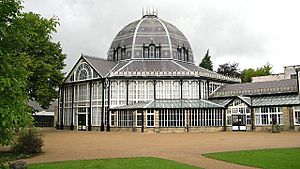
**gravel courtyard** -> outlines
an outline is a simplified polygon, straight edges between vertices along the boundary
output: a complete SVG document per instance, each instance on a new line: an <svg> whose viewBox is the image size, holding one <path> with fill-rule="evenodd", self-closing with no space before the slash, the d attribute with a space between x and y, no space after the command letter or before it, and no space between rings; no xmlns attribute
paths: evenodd
<svg viewBox="0 0 300 169"><path fill-rule="evenodd" d="M206 133L184 133L178 134L172 133L168 134L150 133L115 132L96 132L60 131L53 130L49 131L43 131L45 136L45 144L43 149L45 153L26 160L29 163L34 163L58 161L71 160L125 157L133 157L150 156L173 160L205 168L251 168L239 165L231 164L211 159L201 156L202 153L226 151L252 149L288 147L300 147L300 132L284 132L276 134L261 132L228 132Z"/></svg>

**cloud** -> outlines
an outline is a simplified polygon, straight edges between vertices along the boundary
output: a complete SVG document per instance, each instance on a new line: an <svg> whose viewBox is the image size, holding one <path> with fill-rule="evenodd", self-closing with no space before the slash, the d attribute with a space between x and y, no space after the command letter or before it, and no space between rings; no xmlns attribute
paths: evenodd
<svg viewBox="0 0 300 169"><path fill-rule="evenodd" d="M300 12L297 8L298 2L293 0L288 2L284 1L277 1L275 2L267 0L262 2L258 0L248 1L233 0L223 1L211 0L207 1L191 0L187 1L171 0L156 0L155 2L159 9L159 17L170 22L179 28L190 41L197 65L205 53L207 49L210 49L213 60L216 66L225 62L240 62L241 68L252 67L256 67L269 62L274 65L275 72L282 72L282 67L294 63L300 53L297 48L300 37L299 31L300 27L297 20ZM119 31L129 23L141 18L141 10L147 2L139 0L115 0L111 1L87 0L45 0L41 1L31 0L24 1L25 11L31 11L39 13L48 18L54 15L60 17L60 25L58 28L58 33L54 35L54 41L61 41L64 51L68 56L66 60L66 71L70 70L82 53L98 56L105 57L112 41ZM289 55L284 58L282 61L282 55Z"/></svg>

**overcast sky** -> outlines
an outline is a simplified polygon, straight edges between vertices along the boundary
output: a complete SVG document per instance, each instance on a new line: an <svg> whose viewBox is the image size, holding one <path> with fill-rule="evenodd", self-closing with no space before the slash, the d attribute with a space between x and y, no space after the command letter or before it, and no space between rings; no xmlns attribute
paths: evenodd
<svg viewBox="0 0 300 169"><path fill-rule="evenodd" d="M300 3L295 0L284 1L266 0L249 0L247 1L235 0L156 0L152 1L140 0L26 0L23 5L25 6L25 11L32 11L40 14L45 17L49 18L56 15L60 20L60 25L57 30L58 32L53 35L55 41L60 41L64 51L67 55L66 64L67 64L66 71L71 69L82 53L94 56L98 56L105 57L112 41L119 31L130 22L140 19L142 8L153 3L159 8L159 17L171 23L180 29L190 42L195 59L195 64L199 64L207 49L210 49L210 53L214 64L214 69L217 69L218 65L227 62L235 62L239 63L241 69L252 67L253 68L266 64L268 61L273 67L273 73L278 73L283 72L283 66L300 64L300 24L299 20L300 12Z"/></svg>

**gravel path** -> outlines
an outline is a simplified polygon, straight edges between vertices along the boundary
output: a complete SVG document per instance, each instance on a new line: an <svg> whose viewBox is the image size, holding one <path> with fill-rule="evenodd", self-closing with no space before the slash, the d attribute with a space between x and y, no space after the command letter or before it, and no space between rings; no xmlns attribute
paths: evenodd
<svg viewBox="0 0 300 169"><path fill-rule="evenodd" d="M133 157L150 156L173 160L205 168L251 168L245 166L237 165L211 159L201 156L202 153L252 149L283 147L300 147L300 132L284 132L276 134L259 132L228 132L206 133L191 133L173 134L145 133L119 132L88 132L66 131L52 131L43 131L45 135L45 139L44 154L25 160L29 163L34 163L58 161L71 160L125 157Z"/></svg>

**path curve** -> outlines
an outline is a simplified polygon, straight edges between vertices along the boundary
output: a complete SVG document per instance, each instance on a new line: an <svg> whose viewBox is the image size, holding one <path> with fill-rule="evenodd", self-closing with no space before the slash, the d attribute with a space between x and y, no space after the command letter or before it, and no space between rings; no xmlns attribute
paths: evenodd
<svg viewBox="0 0 300 169"><path fill-rule="evenodd" d="M71 160L108 158L131 157L158 157L177 161L209 169L220 168L228 168L232 169L239 168L252 168L246 166L238 165L216 160L210 159L203 156L201 154L212 152L217 152L239 150L259 149L266 148L293 147L300 147L300 132L284 132L276 134L261 132L228 132L206 133L183 133L177 134L143 133L121 132L96 132L58 131L55 130L51 131L44 131L45 139L44 154L25 160L29 163L34 163L60 161Z"/></svg>

